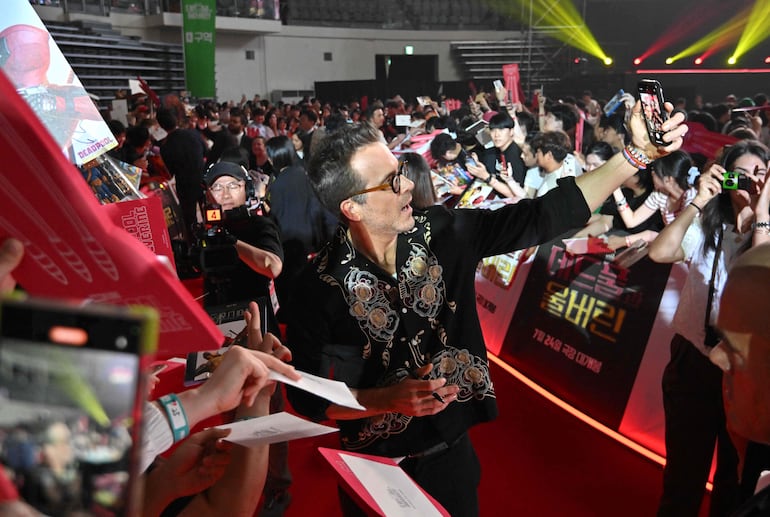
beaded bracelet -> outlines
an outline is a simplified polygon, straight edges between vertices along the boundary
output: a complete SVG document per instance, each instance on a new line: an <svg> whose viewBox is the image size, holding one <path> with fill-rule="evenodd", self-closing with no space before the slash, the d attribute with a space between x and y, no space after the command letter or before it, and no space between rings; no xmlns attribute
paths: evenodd
<svg viewBox="0 0 770 517"><path fill-rule="evenodd" d="M646 166L642 163L638 161L624 148L622 151L623 156L630 165L637 169L646 169Z"/></svg>
<svg viewBox="0 0 770 517"><path fill-rule="evenodd" d="M640 149L631 145L627 145L623 150L623 155L626 160L632 165L639 169L646 169L647 165L653 161Z"/></svg>
<svg viewBox="0 0 770 517"><path fill-rule="evenodd" d="M770 235L770 221L759 221L752 223L752 227L755 233L765 234L766 235Z"/></svg>
<svg viewBox="0 0 770 517"><path fill-rule="evenodd" d="M177 395L172 393L163 396L158 399L159 404L164 408L171 428L175 443L180 441L189 435L189 426L185 411Z"/></svg>
<svg viewBox="0 0 770 517"><path fill-rule="evenodd" d="M621 212L627 210L629 207L628 203L626 202L622 203L618 203L617 208L618 212Z"/></svg>

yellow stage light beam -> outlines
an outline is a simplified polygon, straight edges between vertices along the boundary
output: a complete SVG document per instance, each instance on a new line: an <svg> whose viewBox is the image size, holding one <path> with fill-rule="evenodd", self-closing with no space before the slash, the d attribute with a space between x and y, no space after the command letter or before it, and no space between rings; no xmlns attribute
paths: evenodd
<svg viewBox="0 0 770 517"><path fill-rule="evenodd" d="M548 35L599 59L606 64L607 62L611 64L612 60L601 47L571 0L499 0L487 0L487 5L500 13L520 20L526 23L531 23L533 27L548 31Z"/></svg>
<svg viewBox="0 0 770 517"><path fill-rule="evenodd" d="M739 34L743 31L749 17L749 9L747 8L738 13L725 23L723 24L675 55L671 56L672 63L680 59L694 55L710 49L714 51L719 48L725 47L729 42L738 38Z"/></svg>
<svg viewBox="0 0 770 517"><path fill-rule="evenodd" d="M555 29L552 36L569 45L579 49L586 53L594 56L606 63L609 58L598 43L593 35L575 6L571 1L538 0L532 4L535 13L542 13L543 21Z"/></svg>
<svg viewBox="0 0 770 517"><path fill-rule="evenodd" d="M100 425L105 426L109 425L110 420L106 412L100 402L92 386L82 376L72 361L72 356L66 354L57 350L52 353L57 356L60 369L54 381L62 391L80 408L84 411L95 421Z"/></svg>
<svg viewBox="0 0 770 517"><path fill-rule="evenodd" d="M770 3L766 0L756 0L749 16L744 30L731 56L736 60L745 54L761 42L770 36Z"/></svg>

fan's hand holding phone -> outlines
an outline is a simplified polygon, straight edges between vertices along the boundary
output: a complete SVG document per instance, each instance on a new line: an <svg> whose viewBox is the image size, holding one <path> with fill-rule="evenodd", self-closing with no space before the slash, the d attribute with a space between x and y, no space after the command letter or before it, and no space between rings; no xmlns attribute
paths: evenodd
<svg viewBox="0 0 770 517"><path fill-rule="evenodd" d="M65 515L69 514L111 516L135 515L139 513L136 487L141 418L141 404L144 392L140 374L140 354L154 350L158 333L158 318L155 310L139 308L83 306L13 297L0 302L0 448L10 460L6 466L14 480L24 482L18 486L22 499L46 515Z"/></svg>
<svg viewBox="0 0 770 517"><path fill-rule="evenodd" d="M642 107L642 114L644 118L650 140L654 145L665 146L669 144L663 140L664 131L662 127L663 123L669 118L664 106L664 100L662 88L658 81L650 79L642 79L637 86L639 97Z"/></svg>

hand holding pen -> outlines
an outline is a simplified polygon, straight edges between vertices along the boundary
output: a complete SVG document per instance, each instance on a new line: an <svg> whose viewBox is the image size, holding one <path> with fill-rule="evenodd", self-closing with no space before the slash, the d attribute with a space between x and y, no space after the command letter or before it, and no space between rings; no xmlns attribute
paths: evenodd
<svg viewBox="0 0 770 517"><path fill-rule="evenodd" d="M446 385L446 378L428 379L427 377L434 366L430 363L418 368L409 370L409 378L395 385L388 387L390 397L389 410L411 416L423 416L435 414L447 408L451 402L456 400L459 387L455 385Z"/></svg>
<svg viewBox="0 0 770 517"><path fill-rule="evenodd" d="M447 384L447 379L443 377L432 379L427 378L434 367L431 363L418 368L407 368L407 376L395 384L379 387L363 389L350 388L358 400L367 410L362 411L331 406L327 414L328 418L337 419L363 418L386 413L398 413L408 416L427 416L436 414L446 409L458 398L459 386L452 384Z"/></svg>
<svg viewBox="0 0 770 517"><path fill-rule="evenodd" d="M432 364L428 364L419 369L413 370L409 370L410 378L418 380L424 380L427 374L432 368ZM432 391L431 395L434 399L443 404L446 403L445 399L436 391ZM427 367L427 372L421 376L418 372L422 369L426 369Z"/></svg>

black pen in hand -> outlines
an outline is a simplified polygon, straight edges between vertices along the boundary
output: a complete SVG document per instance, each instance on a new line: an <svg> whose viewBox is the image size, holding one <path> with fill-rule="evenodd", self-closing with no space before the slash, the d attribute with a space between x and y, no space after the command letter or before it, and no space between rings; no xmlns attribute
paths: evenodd
<svg viewBox="0 0 770 517"><path fill-rule="evenodd" d="M432 393L433 398L440 402L440 403L444 404L446 403L444 399L441 395L434 391ZM424 380L417 374L416 370L408 370L410 377L416 380Z"/></svg>

